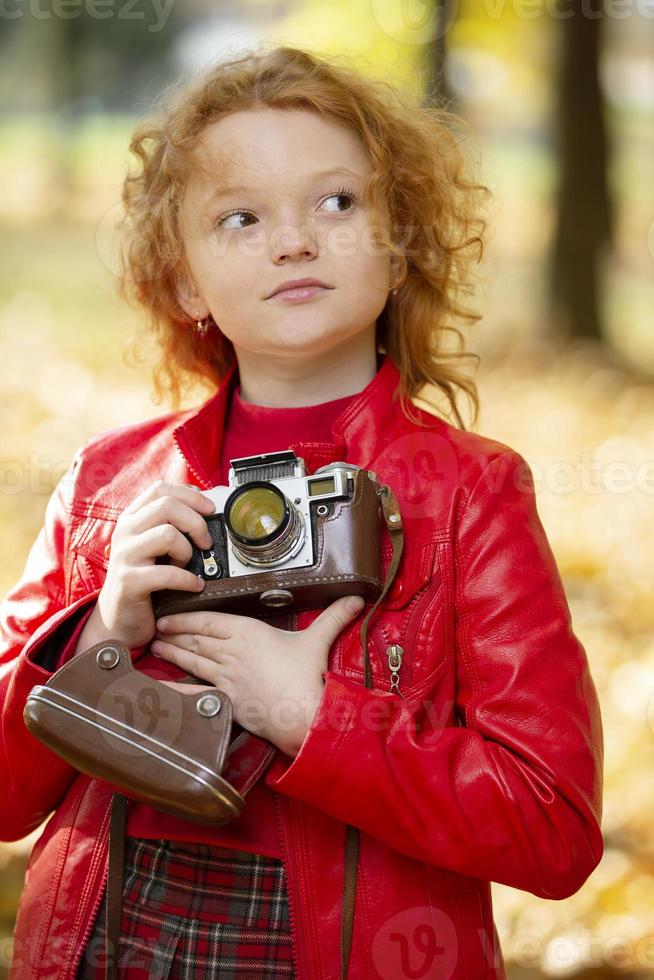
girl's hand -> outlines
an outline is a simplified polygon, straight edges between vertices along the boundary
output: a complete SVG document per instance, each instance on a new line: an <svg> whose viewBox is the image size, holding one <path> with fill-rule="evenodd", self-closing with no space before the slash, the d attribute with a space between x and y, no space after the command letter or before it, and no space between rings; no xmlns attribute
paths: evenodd
<svg viewBox="0 0 654 980"><path fill-rule="evenodd" d="M158 632L151 648L152 652L225 692L232 701L235 721L248 730L270 741L292 758L297 754L315 716L324 686L322 673L327 670L329 650L339 633L364 608L362 597L340 597L329 606L303 631L286 631L250 617L228 613L202 611L169 615L157 622ZM353 598L357 606L347 608Z"/></svg>
<svg viewBox="0 0 654 980"><path fill-rule="evenodd" d="M204 580L184 568L192 557L193 548L182 532L189 534L199 549L210 547L212 539L203 516L214 513L215 505L199 489L183 484L168 484L160 480L151 485L131 502L120 515L113 533L107 574L95 608L80 638L77 652L102 639L112 638L119 639L131 648L147 644L155 633L155 623L150 593L162 589L176 589L199 592L204 588ZM170 564L155 564L155 558L166 555L170 557Z"/></svg>

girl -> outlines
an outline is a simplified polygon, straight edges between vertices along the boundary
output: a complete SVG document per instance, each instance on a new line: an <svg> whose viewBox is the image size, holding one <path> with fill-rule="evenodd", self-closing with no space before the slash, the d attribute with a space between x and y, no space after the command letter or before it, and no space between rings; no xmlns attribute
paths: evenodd
<svg viewBox="0 0 654 980"><path fill-rule="evenodd" d="M521 455L503 443L466 431L456 404L457 387L477 402L476 389L442 344L455 319L478 318L458 302L469 286L469 262L481 252L480 186L467 177L451 115L412 104L390 87L305 51L282 46L218 64L172 95L131 140L140 166L126 178L122 292L143 307L161 347L156 383L177 398L185 377L203 377L217 390L200 409L169 414L102 433L85 444L54 491L24 573L3 603L1 838L19 840L52 814L30 856L14 937L13 977L100 977L105 969L104 913L110 787L74 771L27 733L21 716L27 693L58 666L96 642L117 637L129 646L138 669L172 683L187 676L225 689L248 741L225 778L253 771L260 745L276 749L237 819L215 831L130 802L127 815L119 947L119 975L172 977L429 978L464 980L506 977L491 907L491 880L555 900L575 894L601 859L602 731L598 702L584 649L574 633L558 569L538 515L531 470ZM325 608L264 620L215 612L177 614L155 623L150 595L159 588L202 589L187 566L194 545L208 546L204 516L213 509L201 491L227 482L230 459L289 448L304 459L307 474L340 459L371 470L397 494L405 546L394 583L371 619L367 637L372 679L365 672L359 634L363 612L342 597ZM426 381L443 391L457 424L411 404ZM392 553L385 534L381 559L386 573ZM346 876L357 858L355 884Z"/></svg>

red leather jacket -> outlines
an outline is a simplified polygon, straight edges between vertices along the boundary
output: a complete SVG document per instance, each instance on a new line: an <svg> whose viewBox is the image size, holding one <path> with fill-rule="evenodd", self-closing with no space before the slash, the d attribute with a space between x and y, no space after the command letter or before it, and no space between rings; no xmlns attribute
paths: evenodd
<svg viewBox="0 0 654 980"><path fill-rule="evenodd" d="M291 445L311 473L325 463L343 459L372 470L393 487L402 511L405 533L404 554L392 589L371 620L368 629L374 690L364 687L358 617L331 647L320 708L298 755L293 760L279 751L262 777L275 792L278 832L287 875L296 973L299 980L334 980L340 975L340 928L346 822L361 829L356 905L349 980L414 977L474 980L506 977L492 914L490 880L552 899L565 899L581 887L602 857L603 733L598 699L583 646L573 632L561 578L537 512L531 471L522 456L505 444L461 430L415 407L424 426L407 421L393 397L400 374L387 355L373 380L356 396L333 426L333 443ZM104 432L85 444L54 491L22 577L2 604L0 806L0 839L17 840L32 831L54 810L31 853L16 926L12 978L71 979L105 887L110 788L77 773L25 731L21 712L30 688L50 676L39 662L57 641L57 629L96 600L104 576L112 531L123 506L156 477L208 487L215 485L228 392L237 374L236 364L215 395L198 410L171 414ZM387 647L403 646L398 694L392 690ZM132 654L141 670L153 659L143 647ZM300 612L296 628L304 629L319 611ZM384 530L384 565L390 561L390 542Z"/></svg>

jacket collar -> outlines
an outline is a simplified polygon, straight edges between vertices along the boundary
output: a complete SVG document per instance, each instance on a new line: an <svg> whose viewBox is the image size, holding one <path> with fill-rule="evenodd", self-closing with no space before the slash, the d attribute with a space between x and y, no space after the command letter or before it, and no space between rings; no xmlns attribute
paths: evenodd
<svg viewBox="0 0 654 980"><path fill-rule="evenodd" d="M307 474L313 473L319 466L341 459L364 467L373 456L382 431L389 427L394 412L392 397L401 377L398 370L386 352L375 376L362 391L358 393L332 424L332 443L306 441L279 448L289 448L304 459ZM221 453L226 415L230 397L239 380L238 364L235 360L221 382L216 394L173 430L173 435L179 448L200 486L208 488L219 484Z"/></svg>

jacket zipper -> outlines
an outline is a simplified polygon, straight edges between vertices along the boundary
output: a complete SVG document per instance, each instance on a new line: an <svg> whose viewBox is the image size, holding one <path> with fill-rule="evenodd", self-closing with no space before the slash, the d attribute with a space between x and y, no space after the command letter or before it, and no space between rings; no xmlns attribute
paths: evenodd
<svg viewBox="0 0 654 980"><path fill-rule="evenodd" d="M101 886L95 899L90 917L84 933L76 944L78 954L71 965L72 967L71 977L75 976L77 972L79 964L83 955L88 941L93 931L95 924L98 912L106 891L108 863L101 878ZM107 841L106 848L108 857L109 837L107 832Z"/></svg>
<svg viewBox="0 0 654 980"><path fill-rule="evenodd" d="M204 489L211 489L210 484L202 477L200 475L186 456L183 451L182 448L176 438L174 440L177 449L184 460L185 464L200 486Z"/></svg>
<svg viewBox="0 0 654 980"><path fill-rule="evenodd" d="M286 870L288 864L284 841L280 800L277 792L271 790L273 798L273 805L278 835L279 840L282 852L282 862L285 870L287 901L288 899L289 922L291 934L294 963L294 974L298 977L299 967L299 961L295 915L293 900Z"/></svg>
<svg viewBox="0 0 654 980"><path fill-rule="evenodd" d="M391 674L390 691L399 695L404 699L404 696L400 690L399 683L399 672L402 665L404 652L402 647L398 644L391 644L386 649L386 654L388 659L388 663Z"/></svg>
<svg viewBox="0 0 654 980"><path fill-rule="evenodd" d="M390 684L389 689L391 693L397 694L403 699L405 698L400 689L399 682L399 675L403 660L404 652L403 647L398 644L393 644L387 645L382 633L382 642L385 646L385 653L387 658L390 675ZM384 547L382 554L383 556L383 563L384 575L387 575L388 569L392 556L392 551ZM380 653L382 652L373 634L373 641L377 647Z"/></svg>
<svg viewBox="0 0 654 980"><path fill-rule="evenodd" d="M380 630L370 632L380 653L385 652L391 676L389 690L400 695L404 700L404 696L399 685L400 673L406 650L411 648L415 642L423 621L421 616L414 611L414 621L407 631L403 646L396 644L387 644L386 640ZM416 607L429 606L435 597L428 587L426 593L416 602Z"/></svg>
<svg viewBox="0 0 654 980"><path fill-rule="evenodd" d="M378 652L380 657L380 663L383 663L383 657L385 656L387 660L390 677L388 684L388 690L404 699L404 695L401 690L399 685L400 677L400 672L404 657L404 648L398 644L388 644L386 638L380 629L377 630L373 629L368 631L368 642L372 641Z"/></svg>
<svg viewBox="0 0 654 980"><path fill-rule="evenodd" d="M95 925L97 914L105 894L107 882L107 877L105 873L102 882L102 887L100 888L98 896L94 903L90 919L84 934L77 945L78 955L72 964L73 970L70 975L72 977L76 976L81 959L84 954L85 948Z"/></svg>

